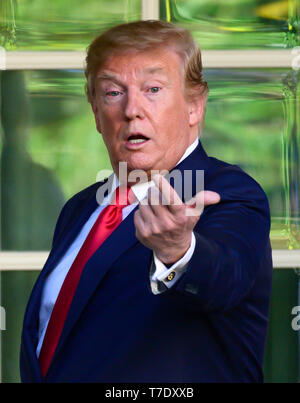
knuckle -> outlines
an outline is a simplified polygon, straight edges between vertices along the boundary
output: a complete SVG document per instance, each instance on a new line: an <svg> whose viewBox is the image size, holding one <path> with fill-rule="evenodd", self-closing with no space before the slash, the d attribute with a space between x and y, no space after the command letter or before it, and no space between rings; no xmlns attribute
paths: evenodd
<svg viewBox="0 0 300 403"><path fill-rule="evenodd" d="M184 226L188 222L188 218L186 214L186 210L185 209L181 209L181 210L178 216L177 217L177 221L180 226Z"/></svg>
<svg viewBox="0 0 300 403"><path fill-rule="evenodd" d="M141 234L143 239L148 239L150 237L151 233L148 228L144 228L142 232L142 234Z"/></svg>
<svg viewBox="0 0 300 403"><path fill-rule="evenodd" d="M186 225L187 223L187 218L185 214L184 216L180 217L179 216L178 224L182 227Z"/></svg>
<svg viewBox="0 0 300 403"><path fill-rule="evenodd" d="M165 231L170 232L174 231L175 228L176 230L176 226L175 222L171 221L167 221L169 222L165 223Z"/></svg>
<svg viewBox="0 0 300 403"><path fill-rule="evenodd" d="M161 228L159 226L155 225L153 225L152 230L153 235L160 235L162 232Z"/></svg>

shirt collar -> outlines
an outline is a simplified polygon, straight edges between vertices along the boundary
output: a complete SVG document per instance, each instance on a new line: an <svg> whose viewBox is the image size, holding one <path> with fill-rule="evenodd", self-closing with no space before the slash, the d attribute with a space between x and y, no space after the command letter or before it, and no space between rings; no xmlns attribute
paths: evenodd
<svg viewBox="0 0 300 403"><path fill-rule="evenodd" d="M135 185L132 186L131 189L135 195L138 201L133 204L136 204L146 197L147 195L148 190L151 186L155 186L153 181L148 181L150 182L139 183ZM198 145L199 141L198 136L193 143L187 147L187 148L181 158L177 163L176 166L185 159L195 150ZM110 200L114 191L119 185L119 181L115 173L112 173L113 177L112 186L111 190L107 197L109 201Z"/></svg>

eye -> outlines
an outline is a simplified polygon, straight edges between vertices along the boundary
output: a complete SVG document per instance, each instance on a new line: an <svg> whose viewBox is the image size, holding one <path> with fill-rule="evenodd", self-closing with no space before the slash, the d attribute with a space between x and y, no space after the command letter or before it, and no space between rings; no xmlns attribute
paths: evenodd
<svg viewBox="0 0 300 403"><path fill-rule="evenodd" d="M115 97L119 95L120 93L121 92L114 90L116 91L110 91L106 92L106 95L113 97Z"/></svg>
<svg viewBox="0 0 300 403"><path fill-rule="evenodd" d="M149 89L151 93L155 93L160 92L158 91L162 88L158 87L153 87L149 88Z"/></svg>

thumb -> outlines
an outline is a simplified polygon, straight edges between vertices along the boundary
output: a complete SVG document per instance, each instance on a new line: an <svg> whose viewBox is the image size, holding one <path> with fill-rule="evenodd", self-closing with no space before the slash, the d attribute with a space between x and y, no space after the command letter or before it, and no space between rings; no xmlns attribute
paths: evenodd
<svg viewBox="0 0 300 403"><path fill-rule="evenodd" d="M187 215L196 216L200 215L202 212L205 206L219 203L221 199L220 195L217 193L213 191L201 191L195 195L192 199L185 203L187 207L186 212Z"/></svg>
<svg viewBox="0 0 300 403"><path fill-rule="evenodd" d="M204 191L204 203L205 207L207 205L216 204L220 202L221 198L219 194L213 191ZM201 193L200 191L199 193ZM197 198L197 195L196 196Z"/></svg>

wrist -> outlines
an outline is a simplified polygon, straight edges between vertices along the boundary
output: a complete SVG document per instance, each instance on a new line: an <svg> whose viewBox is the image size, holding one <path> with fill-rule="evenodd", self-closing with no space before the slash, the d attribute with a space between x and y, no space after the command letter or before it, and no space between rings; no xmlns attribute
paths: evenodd
<svg viewBox="0 0 300 403"><path fill-rule="evenodd" d="M158 251L154 251L155 254L158 259L165 265L170 267L171 266L183 257L188 250L190 246L190 242L185 248L180 250L180 251L177 249L173 251L170 251L170 249L166 255L166 253L162 253Z"/></svg>

